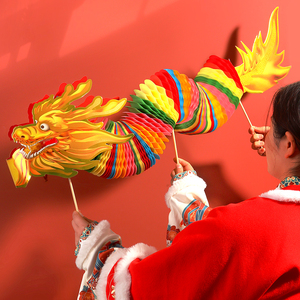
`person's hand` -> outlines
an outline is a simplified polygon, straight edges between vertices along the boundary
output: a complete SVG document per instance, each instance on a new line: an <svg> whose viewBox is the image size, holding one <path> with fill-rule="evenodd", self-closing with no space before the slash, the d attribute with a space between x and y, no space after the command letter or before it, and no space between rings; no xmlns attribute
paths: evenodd
<svg viewBox="0 0 300 300"><path fill-rule="evenodd" d="M174 160L177 163L175 168L174 169L171 173L172 180L173 180L175 175L181 173L185 171L190 171L194 170L190 163L180 158L178 158L178 164L175 157Z"/></svg>
<svg viewBox="0 0 300 300"><path fill-rule="evenodd" d="M89 224L93 222L93 221L85 217L80 213L76 211L74 211L72 215L73 219L72 220L72 226L74 230L75 234L75 245L77 245L81 235L83 231Z"/></svg>
<svg viewBox="0 0 300 300"><path fill-rule="evenodd" d="M252 145L252 149L257 151L259 155L264 156L266 155L265 142L265 138L267 133L269 132L270 128L269 126L265 126L259 127L253 126L249 128L249 132L251 135L250 141Z"/></svg>

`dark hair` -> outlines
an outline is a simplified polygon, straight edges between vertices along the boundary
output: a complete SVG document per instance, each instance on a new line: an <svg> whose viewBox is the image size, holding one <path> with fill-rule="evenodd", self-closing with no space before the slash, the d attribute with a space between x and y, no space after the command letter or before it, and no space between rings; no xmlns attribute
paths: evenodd
<svg viewBox="0 0 300 300"><path fill-rule="evenodd" d="M274 136L276 139L280 139L284 136L286 131L289 131L293 136L295 140L297 146L300 151L300 81L296 82L281 88L274 94L272 102L273 104L273 110L272 119L274 131Z"/></svg>

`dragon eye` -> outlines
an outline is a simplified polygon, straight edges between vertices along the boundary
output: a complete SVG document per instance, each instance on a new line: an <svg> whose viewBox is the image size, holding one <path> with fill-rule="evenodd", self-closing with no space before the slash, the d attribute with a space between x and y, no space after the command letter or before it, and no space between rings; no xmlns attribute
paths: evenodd
<svg viewBox="0 0 300 300"><path fill-rule="evenodd" d="M40 124L40 129L44 131L48 131L50 128L48 124L44 123Z"/></svg>

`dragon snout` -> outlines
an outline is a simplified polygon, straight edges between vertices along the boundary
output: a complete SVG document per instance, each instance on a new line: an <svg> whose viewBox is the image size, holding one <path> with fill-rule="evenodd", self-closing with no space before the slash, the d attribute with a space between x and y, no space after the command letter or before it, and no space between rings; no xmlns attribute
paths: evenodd
<svg viewBox="0 0 300 300"><path fill-rule="evenodd" d="M34 129L30 128L28 128L16 127L13 132L12 136L15 142L19 143L22 147L20 151L24 158L28 159L32 159L39 155L43 152L47 151L51 152L52 150L50 148L58 143L58 141L55 137L39 136L36 134L34 134Z"/></svg>
<svg viewBox="0 0 300 300"><path fill-rule="evenodd" d="M31 136L30 137L30 133L26 130L25 130L22 128L16 128L13 133L13 139L20 141L20 140L27 141L29 140Z"/></svg>

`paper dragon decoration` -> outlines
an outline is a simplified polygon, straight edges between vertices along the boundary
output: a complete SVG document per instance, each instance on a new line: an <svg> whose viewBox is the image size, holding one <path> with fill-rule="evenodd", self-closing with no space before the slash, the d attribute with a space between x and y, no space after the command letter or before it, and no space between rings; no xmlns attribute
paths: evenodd
<svg viewBox="0 0 300 300"><path fill-rule="evenodd" d="M273 86L289 72L290 67L281 67L285 52L277 53L279 41L278 20L278 7L271 15L267 37L264 43L260 34L255 40L252 51L243 44L246 52L238 48L244 63L235 68L229 61L213 56L209 58L194 80L174 70L167 69L157 72L144 82L132 97L132 101L112 99L105 104L101 96L87 97L81 105L71 104L86 95L91 89L92 80L85 78L72 84L62 84L57 94L48 96L32 105L32 113L29 124L14 127L11 132L12 139L21 145L7 161L16 187L25 187L32 176L44 176L48 174L69 178L75 176L78 170L85 170L95 175L106 178L121 178L141 173L154 165L165 148L166 137L175 132L192 135L212 132L227 122L237 108L244 92L261 93ZM127 103L129 104L128 111L124 113L122 119L116 122L102 118L119 112Z"/></svg>

